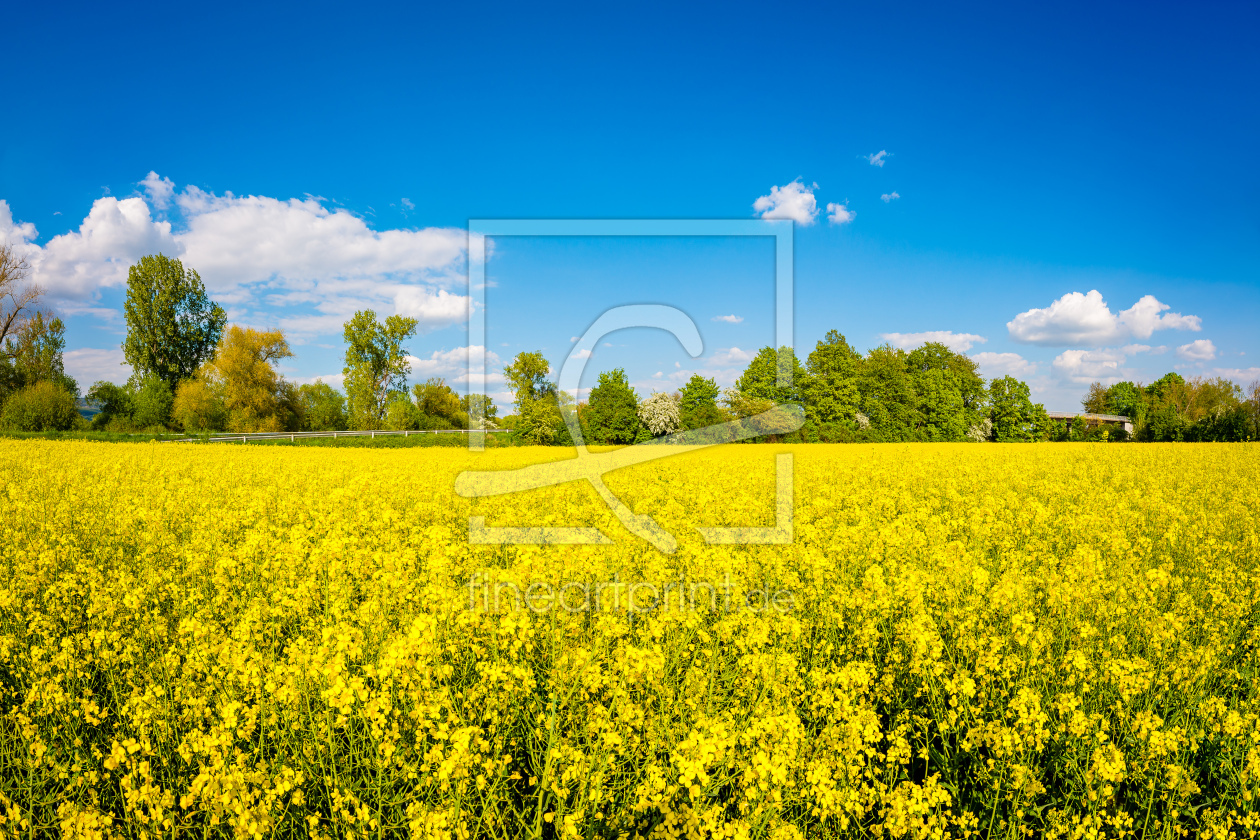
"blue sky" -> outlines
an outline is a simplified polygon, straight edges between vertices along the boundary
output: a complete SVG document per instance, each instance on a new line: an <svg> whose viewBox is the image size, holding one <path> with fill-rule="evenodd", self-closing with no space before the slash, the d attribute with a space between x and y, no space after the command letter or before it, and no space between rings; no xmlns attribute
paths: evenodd
<svg viewBox="0 0 1260 840"><path fill-rule="evenodd" d="M296 353L286 372L298 380L340 373L340 321L363 305L420 316L424 330L411 344L417 376L459 377L465 356L465 225L479 218L795 218L796 341L803 355L832 327L861 349L934 333L976 357L990 376L1010 371L1029 381L1049 409L1074 408L1091 379L1152 379L1167 371L1260 380L1260 170L1260 60L1252 42L1260 21L1257 6L934 4L533 6L252 5L10 8L7 63L11 124L0 143L0 235L25 249L68 328L68 369L82 382L127 376L118 362L126 265L159 248L197 268L236 322L285 328ZM661 335L628 333L596 352L591 370L623 365L644 394L695 368L729 378L743 357L771 341L768 243L504 240L496 243L488 265L487 349L503 362L520 350L544 348L555 364L603 306L628 301L677 302L701 325L707 353L694 361Z"/></svg>

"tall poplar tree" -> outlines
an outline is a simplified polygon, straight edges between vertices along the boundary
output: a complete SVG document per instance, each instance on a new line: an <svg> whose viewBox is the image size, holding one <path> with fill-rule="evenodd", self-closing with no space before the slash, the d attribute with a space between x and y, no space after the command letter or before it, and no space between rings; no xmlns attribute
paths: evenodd
<svg viewBox="0 0 1260 840"><path fill-rule="evenodd" d="M344 339L348 345L345 354L344 381L351 429L381 429L386 407L395 394L406 397L405 386L410 370L408 352L402 343L415 334L418 320L394 314L381 323L372 309L357 312L344 326Z"/></svg>
<svg viewBox="0 0 1260 840"><path fill-rule="evenodd" d="M190 379L202 364L212 358L226 324L226 312L209 298L196 270L184 267L181 261L159 254L144 257L129 269L125 314L128 333L123 348L125 359L132 366L137 382L151 374L165 382L173 394L181 381Z"/></svg>

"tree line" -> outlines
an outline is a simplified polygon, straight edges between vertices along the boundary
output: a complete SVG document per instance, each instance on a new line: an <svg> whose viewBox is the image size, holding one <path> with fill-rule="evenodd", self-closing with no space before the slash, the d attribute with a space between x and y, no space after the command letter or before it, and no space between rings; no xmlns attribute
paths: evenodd
<svg viewBox="0 0 1260 840"><path fill-rule="evenodd" d="M0 254L0 427L29 431L82 428L110 431L260 432L377 429L399 430L505 428L521 443L572 445L566 414L571 412L586 443L617 445L651 441L680 431L696 434L732 423L740 438L819 442L1124 440L1127 435L1119 425L1052 420L1024 382L1008 375L985 382L973 360L936 342L908 350L884 344L860 354L838 331L829 332L801 363L792 347L762 347L730 389L696 373L676 392L639 396L621 368L601 373L586 399L579 402L556 388L552 367L542 352L521 352L502 371L514 397L513 413L500 419L494 402L481 395L462 396L439 378L406 387L411 370L405 343L416 334L417 320L397 314L381 319L371 310L357 312L344 325L343 392L322 381L298 385L282 376L276 365L294 354L282 332L229 325L223 308L209 299L198 272L163 254L146 256L129 269L125 308L127 335L121 349L133 373L125 385L96 381L85 395L101 409L88 425L77 412L78 384L63 372L64 324L38 306L39 292L24 282L28 266L7 246ZM1125 415L1134 420L1136 440L1260 440L1260 383L1249 394L1227 379L1187 379L1171 372L1150 385L1093 383L1082 405L1086 412ZM799 421L782 426L771 408L799 405Z"/></svg>
<svg viewBox="0 0 1260 840"><path fill-rule="evenodd" d="M1147 386L1125 380L1107 387L1099 382L1092 383L1082 405L1089 412L1118 414L1130 417L1135 422L1135 439L1143 441L1233 441L1260 440L1260 383L1253 383L1248 394L1234 382L1224 378L1195 377L1188 380L1173 371Z"/></svg>
<svg viewBox="0 0 1260 840"><path fill-rule="evenodd" d="M520 353L503 372L515 396L515 413L503 419L521 438L534 443L572 443L564 414L571 409L586 443L625 444L648 441L675 432L698 431L724 423L748 423L774 406L795 405L803 408L803 423L792 433L754 436L788 442L839 442L986 441L1008 442L1122 440L1130 437L1121 423L1052 419L1043 405L1033 402L1028 384L1008 375L985 382L972 359L939 343L927 343L910 351L885 344L859 354L838 331L830 331L801 363L792 347L761 348L732 388L721 389L714 379L695 374L675 393L638 397L622 368L602 373L584 401L576 403L549 380L550 367L541 352ZM1144 388L1131 383L1092 387L1082 406L1086 412L1127 415L1135 422L1135 440L1260 440L1260 383L1253 385L1248 398L1238 386L1223 379L1187 381L1174 372Z"/></svg>
<svg viewBox="0 0 1260 840"><path fill-rule="evenodd" d="M380 320L373 311L359 311L344 326L345 352L344 393L321 381L298 385L281 376L277 363L294 355L282 332L229 325L224 308L210 300L198 272L163 254L146 256L129 269L124 311L127 334L121 350L133 373L124 385L98 380L84 395L100 409L89 424L77 410L78 384L64 372L64 323L38 307L40 292L26 281L29 266L7 246L0 255L0 428L17 431L86 429L113 432L260 432L362 429L460 429L493 422L496 407L486 398L461 396L438 378L406 388L410 367L404 342L416 333L417 320L397 315Z"/></svg>

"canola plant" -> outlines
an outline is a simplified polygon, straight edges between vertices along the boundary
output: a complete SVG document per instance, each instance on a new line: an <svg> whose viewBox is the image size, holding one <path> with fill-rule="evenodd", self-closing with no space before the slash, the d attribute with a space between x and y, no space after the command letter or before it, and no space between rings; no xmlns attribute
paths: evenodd
<svg viewBox="0 0 1260 840"><path fill-rule="evenodd" d="M122 837L749 838L850 837L1254 837L1260 829L1260 698L1257 691L1260 547L1260 449L1250 445L981 445L722 446L608 473L607 488L679 539L670 555L627 533L591 486L578 483L472 500L452 491L460 471L506 469L568 456L553 449L335 450L256 446L0 441L0 837ZM780 545L708 545L695 528L773 525L776 452L794 454L793 541ZM599 527L611 540L597 545L469 545L470 516L492 527Z"/></svg>

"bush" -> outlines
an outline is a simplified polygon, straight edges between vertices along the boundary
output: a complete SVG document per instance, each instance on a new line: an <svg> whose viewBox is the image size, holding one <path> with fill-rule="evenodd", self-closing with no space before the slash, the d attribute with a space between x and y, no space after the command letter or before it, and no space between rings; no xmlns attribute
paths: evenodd
<svg viewBox="0 0 1260 840"><path fill-rule="evenodd" d="M226 413L221 399L205 381L199 379L185 380L178 386L171 410L171 419L186 432L218 431L226 428Z"/></svg>
<svg viewBox="0 0 1260 840"><path fill-rule="evenodd" d="M396 398L388 404L385 411L383 425L386 430L398 431L415 430L419 427L419 413L405 395Z"/></svg>
<svg viewBox="0 0 1260 840"><path fill-rule="evenodd" d="M7 399L0 414L0 425L7 430L28 432L63 431L73 429L80 416L77 410L74 397L62 387L50 381L43 381L19 390Z"/></svg>
<svg viewBox="0 0 1260 840"><path fill-rule="evenodd" d="M165 426L170 417L173 400L173 396L167 383L156 375L150 374L141 381L132 398L133 413L132 422L137 428L146 429Z"/></svg>
<svg viewBox="0 0 1260 840"><path fill-rule="evenodd" d="M304 431L323 431L344 430L348 428L348 419L346 413L346 402L344 396L320 379L314 383L301 385L297 390L297 397L300 404Z"/></svg>

